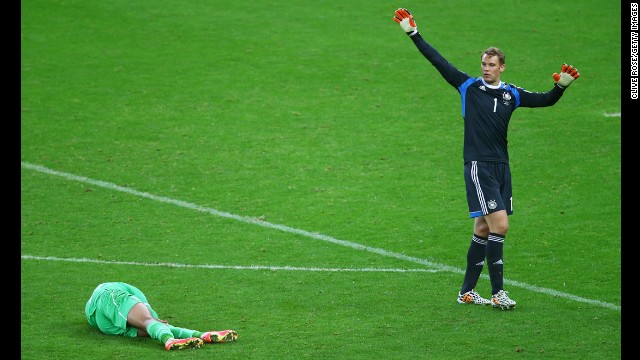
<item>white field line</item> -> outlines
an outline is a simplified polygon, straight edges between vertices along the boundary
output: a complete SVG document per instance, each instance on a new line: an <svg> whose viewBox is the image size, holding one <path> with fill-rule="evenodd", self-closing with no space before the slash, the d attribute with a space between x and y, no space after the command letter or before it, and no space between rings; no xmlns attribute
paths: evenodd
<svg viewBox="0 0 640 360"><path fill-rule="evenodd" d="M155 195L146 192L142 192L129 188L106 182L55 170L23 161L21 164L22 168L28 169L64 178L70 180L91 184L100 187L125 193L189 209L264 227L328 242L358 250L364 251L423 265L436 270L460 274L464 274L465 270L452 266L436 263L423 259L409 256L399 253L334 238L326 235L272 223L254 218L241 216L201 206L183 201ZM579 302L582 302L620 311L620 305L589 299L547 288L536 286L504 278L504 284L519 287L532 291L565 298ZM489 279L488 275L482 274L482 278Z"/></svg>
<svg viewBox="0 0 640 360"><path fill-rule="evenodd" d="M200 264L202 265L171 263L146 263L123 261L115 261L101 260L82 258L70 258L48 257L25 255L20 258L30 260L37 260L58 261L84 263L108 264L125 265L131 265L153 267L192 268L217 269L252 270L273 270L322 272L385 272L400 273L411 272L434 273L440 271L435 269L416 269L382 268L327 268L305 267L281 266L260 266L256 265L250 266L220 265Z"/></svg>

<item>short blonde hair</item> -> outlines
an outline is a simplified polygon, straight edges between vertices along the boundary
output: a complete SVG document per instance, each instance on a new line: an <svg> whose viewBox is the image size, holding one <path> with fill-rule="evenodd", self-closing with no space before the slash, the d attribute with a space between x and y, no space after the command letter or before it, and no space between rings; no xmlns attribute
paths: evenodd
<svg viewBox="0 0 640 360"><path fill-rule="evenodd" d="M497 56L499 60L499 65L501 65L505 64L506 60L505 54L498 48L496 47L490 47L488 48L482 52L481 57L486 54L490 57Z"/></svg>

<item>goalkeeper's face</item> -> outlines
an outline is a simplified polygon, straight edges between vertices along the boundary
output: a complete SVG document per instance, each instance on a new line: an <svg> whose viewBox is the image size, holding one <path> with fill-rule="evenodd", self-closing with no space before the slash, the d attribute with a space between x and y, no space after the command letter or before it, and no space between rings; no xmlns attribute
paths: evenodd
<svg viewBox="0 0 640 360"><path fill-rule="evenodd" d="M484 54L481 61L482 75L484 81L491 85L498 85L500 81L500 76L505 68L505 64L500 64L498 56L491 56Z"/></svg>

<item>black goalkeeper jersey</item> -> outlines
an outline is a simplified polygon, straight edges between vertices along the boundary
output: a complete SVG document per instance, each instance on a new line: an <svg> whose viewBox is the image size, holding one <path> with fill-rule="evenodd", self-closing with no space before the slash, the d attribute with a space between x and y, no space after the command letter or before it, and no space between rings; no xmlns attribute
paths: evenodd
<svg viewBox="0 0 640 360"><path fill-rule="evenodd" d="M519 107L540 107L553 106L560 98L565 90L555 85L549 92L531 92L511 84L501 83L496 86L488 85L482 77L472 77L453 66L417 33L411 38L418 49L440 73L446 81L460 92L462 107L462 116L464 120L464 146L463 153L464 161L509 162L507 132L510 119L514 110Z"/></svg>

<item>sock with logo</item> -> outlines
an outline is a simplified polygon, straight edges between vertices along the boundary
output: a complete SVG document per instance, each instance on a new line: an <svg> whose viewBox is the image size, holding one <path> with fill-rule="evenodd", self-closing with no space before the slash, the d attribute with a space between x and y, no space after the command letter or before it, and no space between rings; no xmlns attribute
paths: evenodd
<svg viewBox="0 0 640 360"><path fill-rule="evenodd" d="M154 321L149 323L146 327L146 331L150 337L155 339L161 342L161 343L165 344L167 340L174 338L174 337L167 325L159 321Z"/></svg>
<svg viewBox="0 0 640 360"><path fill-rule="evenodd" d="M185 328L177 327L176 327L172 325L168 325L168 326L172 333L174 337L175 338L182 339L194 337L198 337L202 336L203 333L198 331Z"/></svg>
<svg viewBox="0 0 640 360"><path fill-rule="evenodd" d="M484 266L484 261L486 254L487 238L474 234L467 253L467 265L462 287L460 293L463 294L475 288L476 285Z"/></svg>
<svg viewBox="0 0 640 360"><path fill-rule="evenodd" d="M486 256L492 290L492 295L494 295L501 290L503 290L503 248L505 235L494 233L490 233L488 239L486 249Z"/></svg>

